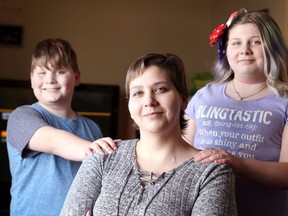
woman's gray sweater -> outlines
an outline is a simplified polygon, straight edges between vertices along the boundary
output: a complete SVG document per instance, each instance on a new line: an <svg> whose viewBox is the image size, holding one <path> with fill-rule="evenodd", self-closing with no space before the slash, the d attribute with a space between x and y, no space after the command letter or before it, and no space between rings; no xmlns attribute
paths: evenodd
<svg viewBox="0 0 288 216"><path fill-rule="evenodd" d="M61 215L78 216L85 216L89 209L93 209L93 216L101 216L126 215L136 216L140 215L179 216L186 216L190 215L201 216L232 216L237 215L234 193L234 184L235 178L232 170L229 166L212 163L204 164L200 162L195 162L192 158L184 162L177 167L161 175L154 184L143 187L139 178L137 165L135 159L135 147L137 140L126 140L118 144L118 149L111 154L95 154L86 158L83 162L76 176L68 194L62 210Z"/></svg>

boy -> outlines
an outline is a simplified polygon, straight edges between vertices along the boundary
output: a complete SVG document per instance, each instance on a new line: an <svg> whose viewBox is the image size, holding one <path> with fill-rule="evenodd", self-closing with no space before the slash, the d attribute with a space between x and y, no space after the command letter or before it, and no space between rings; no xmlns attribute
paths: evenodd
<svg viewBox="0 0 288 216"><path fill-rule="evenodd" d="M11 173L12 177L10 213L11 216L26 215L59 215L65 198L71 183L82 161L85 157L85 153L89 152L90 144L96 139L103 136L99 127L96 123L89 119L79 115L73 111L71 104L74 91L74 87L78 85L80 80L80 73L77 62L76 54L69 43L61 39L46 39L37 44L32 56L31 72L30 76L31 84L34 94L38 101L31 105L27 105L19 107L11 113L7 125L7 146Z"/></svg>

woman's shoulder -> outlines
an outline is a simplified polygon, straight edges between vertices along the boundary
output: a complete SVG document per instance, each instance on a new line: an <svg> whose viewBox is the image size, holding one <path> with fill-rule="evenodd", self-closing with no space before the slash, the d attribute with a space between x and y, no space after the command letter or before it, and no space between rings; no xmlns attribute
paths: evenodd
<svg viewBox="0 0 288 216"><path fill-rule="evenodd" d="M133 152L135 148L136 142L137 144L138 139L129 139L127 140L122 140L118 142L117 143L117 149L111 153L107 152L104 150L105 155L116 154L120 154L118 153L123 154L121 153L126 152L128 151Z"/></svg>
<svg viewBox="0 0 288 216"><path fill-rule="evenodd" d="M134 148L138 140L139 139L129 139L127 140L122 140L117 143L118 147L117 149L129 149Z"/></svg>
<svg viewBox="0 0 288 216"><path fill-rule="evenodd" d="M204 163L200 162L196 162L193 160L191 160L190 163L190 169L194 169L193 170L198 172L205 176L214 175L217 173L222 173L222 175L234 175L233 169L229 165L225 164L217 164L214 162Z"/></svg>
<svg viewBox="0 0 288 216"><path fill-rule="evenodd" d="M137 142L137 139L133 139L129 140L122 140L118 142L117 143L118 148L111 153L107 152L104 149L104 154L93 151L94 152L93 155L92 160L98 161L98 160L102 162L100 163L111 164L109 165L116 163L116 164L120 162L121 160L121 163L126 163L127 161L131 161L134 157L135 159L135 146Z"/></svg>

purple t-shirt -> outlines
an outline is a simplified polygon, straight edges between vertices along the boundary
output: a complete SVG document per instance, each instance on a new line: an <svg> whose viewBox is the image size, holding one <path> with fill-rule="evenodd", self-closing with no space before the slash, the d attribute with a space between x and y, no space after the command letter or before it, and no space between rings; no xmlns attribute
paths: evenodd
<svg viewBox="0 0 288 216"><path fill-rule="evenodd" d="M272 161L278 161L280 156L282 132L288 120L288 98L283 98L277 97L272 93L265 97L250 101L240 101L227 97L225 93L226 84L209 84L198 91L189 103L186 112L196 123L196 132L193 145L201 150L206 147L221 148L239 157L259 160Z"/></svg>
<svg viewBox="0 0 288 216"><path fill-rule="evenodd" d="M284 127L288 124L288 98L278 97L272 93L264 97L255 100L247 101L240 101L229 98L225 93L227 84L214 84L210 83L198 91L191 99L186 110L186 114L191 118L195 120L196 126L195 136L193 146L199 149L204 149L205 147L216 148L221 148L237 156L244 158L267 161L279 161L281 146L281 140ZM236 192L239 215L280 215L283 210L285 195L282 191L269 189L253 183L239 177L236 183ZM253 214L248 212L250 208Z"/></svg>

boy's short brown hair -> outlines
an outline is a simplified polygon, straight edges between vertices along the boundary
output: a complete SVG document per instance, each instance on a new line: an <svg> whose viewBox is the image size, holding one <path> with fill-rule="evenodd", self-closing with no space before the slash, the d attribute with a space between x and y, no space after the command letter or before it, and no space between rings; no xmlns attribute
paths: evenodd
<svg viewBox="0 0 288 216"><path fill-rule="evenodd" d="M77 61L77 57L75 52L72 48L70 43L62 39L53 39L49 38L38 42L33 52L31 66L31 71L32 73L36 66L38 66L56 70L65 67L71 67L74 72L80 71L79 70Z"/></svg>

